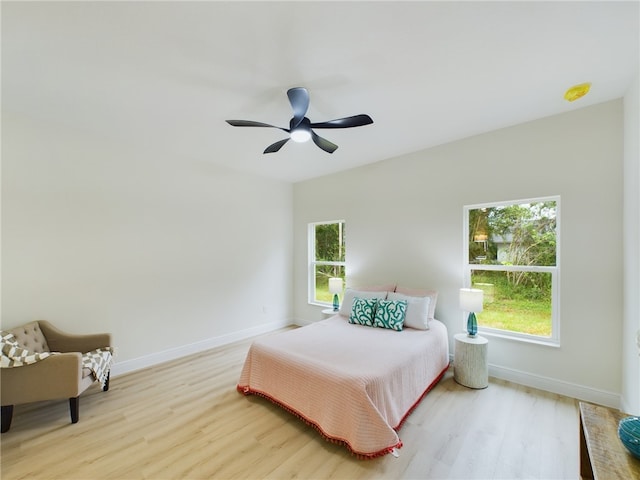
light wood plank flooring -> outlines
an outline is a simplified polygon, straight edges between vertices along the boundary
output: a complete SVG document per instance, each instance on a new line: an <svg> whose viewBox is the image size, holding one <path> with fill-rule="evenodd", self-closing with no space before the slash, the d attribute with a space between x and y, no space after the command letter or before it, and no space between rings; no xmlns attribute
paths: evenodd
<svg viewBox="0 0 640 480"><path fill-rule="evenodd" d="M2 480L25 479L324 479L511 479L527 478L550 479L579 479L578 409L576 400L493 379L486 390L472 390L454 383L451 372L429 393L404 424L399 434L404 443L399 459L389 455L373 460L357 460L344 447L325 441L315 430L262 398L238 394L235 387L250 341L245 341L136 372L113 378L109 392L102 392L96 384L80 397L80 423L70 424L67 400L16 406L11 430L1 436L1 476Z"/></svg>

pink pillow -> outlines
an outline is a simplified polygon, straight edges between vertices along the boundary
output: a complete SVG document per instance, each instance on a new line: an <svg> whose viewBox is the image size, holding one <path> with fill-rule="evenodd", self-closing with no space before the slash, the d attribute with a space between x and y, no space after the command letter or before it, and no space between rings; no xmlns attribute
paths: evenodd
<svg viewBox="0 0 640 480"><path fill-rule="evenodd" d="M396 286L395 292L398 293L409 296L422 297L430 297L430 301L428 315L429 320L434 319L436 305L438 294L438 292L434 290L416 289L399 286Z"/></svg>
<svg viewBox="0 0 640 480"><path fill-rule="evenodd" d="M386 285L371 286L357 287L351 287L355 290L364 291L374 292L383 291L392 292L395 290L396 286L395 284L390 284Z"/></svg>

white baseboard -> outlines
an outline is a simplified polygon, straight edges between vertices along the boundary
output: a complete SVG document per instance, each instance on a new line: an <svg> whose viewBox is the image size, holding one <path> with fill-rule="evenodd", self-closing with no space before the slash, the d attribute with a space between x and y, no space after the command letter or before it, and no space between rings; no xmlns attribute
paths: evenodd
<svg viewBox="0 0 640 480"><path fill-rule="evenodd" d="M489 364L489 376L508 381L521 385L573 398L584 401L617 409L621 409L622 400L620 395L615 393L592 388L556 379L496 365ZM450 354L450 360L453 366L454 360L453 354Z"/></svg>
<svg viewBox="0 0 640 480"><path fill-rule="evenodd" d="M294 319L291 324L301 327L315 323L314 321L304 320L298 319Z"/></svg>
<svg viewBox="0 0 640 480"><path fill-rule="evenodd" d="M489 375L496 378L513 382L522 385L542 390L609 407L619 409L621 404L621 398L619 394L614 393L580 385L548 377L538 375L494 365L489 365Z"/></svg>
<svg viewBox="0 0 640 480"><path fill-rule="evenodd" d="M312 323L298 320L274 322L207 339L167 350L120 362L116 361L111 370L112 377L114 377L183 357L273 331L291 325L303 326ZM556 379L495 365L489 365L489 376L526 386L618 409L621 407L621 395Z"/></svg>
<svg viewBox="0 0 640 480"><path fill-rule="evenodd" d="M207 339L190 344L177 347L167 350L120 362L116 359L111 371L111 376L114 377L183 357L252 337L266 333L291 325L293 322L285 321L274 322L227 334Z"/></svg>

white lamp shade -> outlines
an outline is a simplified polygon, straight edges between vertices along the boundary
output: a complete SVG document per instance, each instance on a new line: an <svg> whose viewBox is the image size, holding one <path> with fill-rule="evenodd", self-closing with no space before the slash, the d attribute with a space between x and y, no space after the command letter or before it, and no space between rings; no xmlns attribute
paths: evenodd
<svg viewBox="0 0 640 480"><path fill-rule="evenodd" d="M483 308L483 290L477 289L461 288L459 296L460 309L464 311L471 312L482 312Z"/></svg>
<svg viewBox="0 0 640 480"><path fill-rule="evenodd" d="M329 289L330 293L335 294L343 293L342 292L343 288L343 283L341 278L336 277L332 277L330 278L329 279Z"/></svg>

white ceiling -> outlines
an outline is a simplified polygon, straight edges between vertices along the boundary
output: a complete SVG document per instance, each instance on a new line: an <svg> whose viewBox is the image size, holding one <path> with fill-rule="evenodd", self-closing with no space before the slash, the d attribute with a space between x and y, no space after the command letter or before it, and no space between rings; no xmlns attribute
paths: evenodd
<svg viewBox="0 0 640 480"><path fill-rule="evenodd" d="M2 112L57 124L84 134L180 162L207 162L293 182L347 169L496 129L622 97L632 83L639 61L639 2L167 2L13 3L2 1ZM319 134L340 146L334 154L329 155L312 144L287 143L277 154L262 155L263 148L287 135L276 129L230 127L224 119L249 119L286 127L292 115L285 91L292 86L305 86L312 96L308 116L313 123L363 113L371 115L374 125L342 130L317 130ZM572 104L562 98L568 86L592 81L591 93Z"/></svg>

